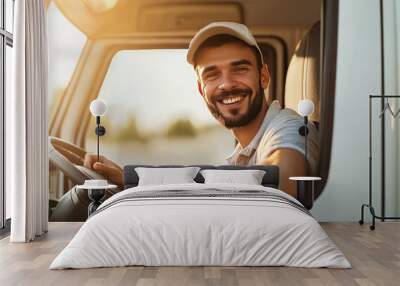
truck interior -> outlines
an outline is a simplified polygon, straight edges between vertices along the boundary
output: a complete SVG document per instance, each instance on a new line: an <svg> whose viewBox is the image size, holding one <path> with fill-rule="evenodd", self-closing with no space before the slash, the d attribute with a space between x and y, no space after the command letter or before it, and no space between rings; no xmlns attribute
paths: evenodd
<svg viewBox="0 0 400 286"><path fill-rule="evenodd" d="M329 171L329 165L332 130L335 72L321 73L325 69L335 70L337 19L337 1L308 0L299 2L288 0L248 1L139 1L105 0L101 1L83 0L72 1L56 0L47 2L49 33L50 75L49 84L50 190L51 206L55 206L59 198L73 186L97 175L82 167L84 154L95 151L94 119L89 110L90 102L97 98L104 99L110 107L102 122L107 131L101 143L101 152L121 165L132 163L168 163L191 164L195 163L214 164L223 163L225 153L219 152L235 143L229 132L219 131L205 141L204 136L192 135L214 130L215 124L205 110L196 88L195 74L184 58L191 38L202 26L215 21L231 21L246 24L254 35L260 47L271 74L271 82L266 94L269 102L279 100L281 106L297 110L298 100L306 98L312 100L316 108L310 119L318 126L321 145L320 162L317 175L326 177ZM181 147L178 153L165 146L182 142L182 134L176 134L174 127L183 125L186 129L184 146L196 146L198 157L191 156L193 147ZM187 112L168 124L164 118L173 117L174 106L187 107ZM207 147L210 141L221 147L211 151ZM76 168L71 168L62 163L64 158ZM316 194L317 198L323 189L321 185Z"/></svg>

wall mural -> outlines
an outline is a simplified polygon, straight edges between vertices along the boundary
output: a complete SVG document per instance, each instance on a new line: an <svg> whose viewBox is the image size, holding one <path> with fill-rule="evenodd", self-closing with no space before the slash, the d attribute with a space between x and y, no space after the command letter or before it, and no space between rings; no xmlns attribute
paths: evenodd
<svg viewBox="0 0 400 286"><path fill-rule="evenodd" d="M296 186L287 177L317 173L319 151L318 140L319 99L311 96L315 103L314 107L305 102L300 111L311 116L306 129L304 125L304 118L297 113L297 104L304 98L300 93L284 95L285 74L278 74L279 68L286 71L288 65L278 59L279 52L269 40L260 41L259 48L251 44L254 38L245 26L232 24L229 29L237 29L240 36L215 35L204 41L195 38L189 50L186 43L159 45L136 43L130 39L124 42L123 36L115 34L114 41L105 34L112 32L91 27L89 21L71 19L67 5L63 7L63 1L56 1L48 6L50 57L49 97L50 135L68 142L55 147L56 152L66 157L72 166L82 166L104 176L109 181L123 187L121 168L128 164L181 164L241 165L268 164L279 165L281 173L280 188L289 194L296 196ZM62 220L77 221L86 219L88 198L73 187L83 179L70 167L51 164L50 177L51 220ZM107 132L100 139L100 162L96 163L97 138L95 132L96 121L89 111L89 106L93 99L101 99L107 105L107 113L100 119ZM305 142L304 134L307 134L307 164L304 157ZM286 96L290 109L281 109ZM71 148L68 144L80 147L81 151ZM283 94L277 93L280 85ZM314 65L318 65L318 59L314 59Z"/></svg>

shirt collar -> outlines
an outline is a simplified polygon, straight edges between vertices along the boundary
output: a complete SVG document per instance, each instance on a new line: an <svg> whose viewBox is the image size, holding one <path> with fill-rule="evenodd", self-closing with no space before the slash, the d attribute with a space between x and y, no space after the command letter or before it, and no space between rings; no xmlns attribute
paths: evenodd
<svg viewBox="0 0 400 286"><path fill-rule="evenodd" d="M251 141L247 146L243 148L238 143L236 146L232 154L228 157L226 159L228 163L233 165L237 160L240 155L248 157L252 155L257 148L268 126L271 121L281 109L279 101L275 100L271 104L268 109L263 121L259 129L256 134Z"/></svg>

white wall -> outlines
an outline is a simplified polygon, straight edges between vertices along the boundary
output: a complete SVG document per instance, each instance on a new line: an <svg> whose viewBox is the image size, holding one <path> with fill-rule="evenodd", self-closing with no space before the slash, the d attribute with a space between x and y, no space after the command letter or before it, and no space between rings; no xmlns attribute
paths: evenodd
<svg viewBox="0 0 400 286"><path fill-rule="evenodd" d="M380 28L379 1L373 0L341 0L339 4L338 55L337 62L336 89L334 123L330 174L324 191L316 202L312 212L319 221L359 221L361 203L368 201L368 94L380 94L381 83L380 78Z"/></svg>
<svg viewBox="0 0 400 286"><path fill-rule="evenodd" d="M400 2L397 0L383 0L384 8L384 40L385 62L385 94L400 95L400 43ZM399 150L400 138L400 117L394 118L391 116L385 116L386 145L386 216L397 216L400 214L399 210L400 202L400 176L398 175L400 170L400 154ZM394 99L389 102L395 113L400 109L400 99Z"/></svg>

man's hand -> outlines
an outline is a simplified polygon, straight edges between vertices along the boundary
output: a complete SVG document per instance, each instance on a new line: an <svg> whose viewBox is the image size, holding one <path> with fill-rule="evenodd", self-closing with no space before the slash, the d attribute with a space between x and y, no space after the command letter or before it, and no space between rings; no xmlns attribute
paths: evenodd
<svg viewBox="0 0 400 286"><path fill-rule="evenodd" d="M297 198L297 187L295 182L289 180L290 176L307 176L307 163L305 162L304 155L297 151L292 149L286 148L281 148L274 151L265 159L259 164L264 165L277 165L279 168L279 189Z"/></svg>
<svg viewBox="0 0 400 286"><path fill-rule="evenodd" d="M97 154L92 154L86 153L84 161L84 165L85 167L93 170L102 175L109 180L120 187L123 187L123 173L122 168L110 160L109 160L103 156L99 155L99 161L97 161Z"/></svg>

